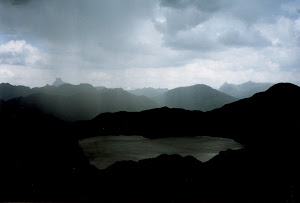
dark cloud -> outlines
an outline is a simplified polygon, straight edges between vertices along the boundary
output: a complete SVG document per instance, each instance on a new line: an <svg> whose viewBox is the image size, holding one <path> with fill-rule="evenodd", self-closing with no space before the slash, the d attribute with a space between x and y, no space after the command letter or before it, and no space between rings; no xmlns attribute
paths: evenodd
<svg viewBox="0 0 300 203"><path fill-rule="evenodd" d="M0 0L0 47L2 44L0 71L8 76L18 74L9 68L14 65L21 65L32 68L28 78L29 83L31 72L34 76L36 66L41 71L51 70L53 75L77 82L84 82L102 80L109 80L104 84L121 84L126 82L129 86L138 80L130 81L133 76L138 79L141 86L146 79L150 87L152 81L162 84L167 84L155 78L169 74L170 87L179 82L186 85L191 81L220 81L223 73L228 77L235 77L235 81L249 80L248 75L252 73L252 78L264 79L264 75L258 67L263 67L268 71L281 71L283 67L288 67L284 70L299 70L299 37L300 23L298 11L300 4L299 0L255 0L249 1L239 0L119 0L26 0ZM11 41L15 42L24 40L26 46L21 49L8 49L6 43ZM281 77L296 77L297 74L290 75L283 72ZM184 79L180 70L186 71ZM273 80L277 78L276 74L272 74ZM235 76L236 70L240 72ZM215 79L215 74L220 76Z"/></svg>
<svg viewBox="0 0 300 203"><path fill-rule="evenodd" d="M178 9L184 9L190 7L194 7L202 11L209 12L214 12L222 8L227 4L226 1L222 0L160 0L160 5L164 7L166 7Z"/></svg>
<svg viewBox="0 0 300 203"><path fill-rule="evenodd" d="M136 22L146 17L148 18L152 11L151 3L136 1L127 2L118 0L102 1L94 1L66 0L62 1L54 0L50 1L46 0L31 1L30 6L19 8L21 7L0 7L0 23L7 28L14 28L14 31L18 34L33 36L53 42L65 43L72 42L84 42L88 40L94 40L98 38L99 40L107 42L109 38L116 41L122 37L127 37ZM25 3L25 1L17 1L20 3Z"/></svg>
<svg viewBox="0 0 300 203"><path fill-rule="evenodd" d="M156 26L160 31L164 33L173 34L179 31L184 30L188 30L198 25L202 22L208 19L208 14L204 12L198 10L198 9L191 7L192 8L185 9L167 10L165 13L165 22L156 22Z"/></svg>
<svg viewBox="0 0 300 203"><path fill-rule="evenodd" d="M214 36L210 35L209 32L201 31L202 30L199 31L191 32L187 31L179 32L173 35L165 35L164 40L164 45L176 50L184 50L197 51L206 52L215 51L221 47L215 42Z"/></svg>
<svg viewBox="0 0 300 203"><path fill-rule="evenodd" d="M30 0L10 0L11 4L14 5L19 5L26 4L30 2Z"/></svg>
<svg viewBox="0 0 300 203"><path fill-rule="evenodd" d="M230 46L237 47L262 47L271 46L272 44L268 39L264 37L257 31L249 30L251 31L246 31L242 32L237 30L228 30L219 37L219 41L223 44L230 47Z"/></svg>
<svg viewBox="0 0 300 203"><path fill-rule="evenodd" d="M164 18L162 21L157 20L155 23L157 30L163 34L164 45L177 49L205 51L219 50L221 45L230 47L234 46L239 47L265 47L271 45L270 41L260 33L256 31L253 25L258 22L270 22L275 20L274 18L278 13L281 8L282 1L278 0L255 0L251 1L235 0L228 1L222 0L215 0L211 1L203 0L160 0L160 4ZM236 30L232 28L238 26Z"/></svg>
<svg viewBox="0 0 300 203"><path fill-rule="evenodd" d="M92 67L106 67L110 68L127 66L126 62L118 62L118 59L123 60L129 51L137 53L141 53L142 46L137 46L136 38L135 36L146 20L151 21L155 2L134 0L129 2L121 0L97 1L67 0L62 1L58 0L32 0L28 6L10 6L0 1L0 20L1 32L6 33L10 33L16 36L21 36L25 39L31 39L50 52L53 56L53 61L57 61L59 57L62 57L74 60L84 60ZM66 60L60 59L63 64L71 62ZM89 64L92 60L96 64Z"/></svg>

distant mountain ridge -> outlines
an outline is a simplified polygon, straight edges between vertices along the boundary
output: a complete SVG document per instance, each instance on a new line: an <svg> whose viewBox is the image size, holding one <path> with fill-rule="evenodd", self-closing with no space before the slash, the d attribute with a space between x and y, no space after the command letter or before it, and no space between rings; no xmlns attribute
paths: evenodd
<svg viewBox="0 0 300 203"><path fill-rule="evenodd" d="M0 86L0 99L6 101L10 99L22 96L27 96L31 94L31 89L29 87L23 86L14 86L8 83L1 83Z"/></svg>
<svg viewBox="0 0 300 203"><path fill-rule="evenodd" d="M68 96L82 92L88 92L97 91L97 89L91 85L89 84L84 84L74 85L66 83L63 84L59 86L53 86L47 85L43 87L39 87L31 88L23 86L14 86L7 83L4 83L0 84L0 99L1 99L6 101L17 97L24 97L28 96L32 94L41 93L47 94L58 95Z"/></svg>
<svg viewBox="0 0 300 203"><path fill-rule="evenodd" d="M166 106L172 108L182 108L188 110L196 110L207 111L222 107L223 105L239 100L235 98L212 88L206 85L202 84L198 84L192 86L175 88L161 95L154 98L153 99L162 106Z"/></svg>
<svg viewBox="0 0 300 203"><path fill-rule="evenodd" d="M91 85L82 83L83 84L76 85L65 83L61 85L56 87L57 86L53 86L47 85L43 87L37 88L32 88L31 90L31 94L41 93L55 95L69 96L83 92L93 92L97 91L97 89Z"/></svg>
<svg viewBox="0 0 300 203"><path fill-rule="evenodd" d="M225 82L219 89L219 91L223 92L234 97L242 99L243 98L247 98L252 96L256 93L265 91L271 87L271 86L275 84L271 83L257 83L250 81L247 82L239 85L232 84Z"/></svg>
<svg viewBox="0 0 300 203"><path fill-rule="evenodd" d="M45 113L51 114L61 119L69 121L86 120L91 119L99 114L107 112L129 111L136 112L165 106L171 108L180 108L188 110L210 111L231 103L238 101L239 99L226 94L203 84L199 84L186 87L180 87L166 91L166 89L145 88L137 91L137 94L148 92L158 94L158 91L164 92L163 94L150 98L146 96L137 96L120 88L112 89L108 89L104 87L94 87L89 84L74 85L66 83L57 87L48 85L37 88L32 88L21 86L13 86L3 82L0 86L0 99L7 101L13 99L23 105L41 109ZM241 87L256 86L256 83L250 82L240 85ZM256 91L259 88L251 88ZM16 99L18 97L24 97Z"/></svg>
<svg viewBox="0 0 300 203"><path fill-rule="evenodd" d="M147 92L154 95L164 92L165 93L150 99L151 95L145 96L137 96L120 88L114 89L108 89L104 87L94 87L89 84L72 85L72 84L65 83L58 86L53 86L47 85L43 87L36 88L32 88L20 86L14 86L7 84L0 84L1 93L0 94L0 99L6 100L12 100L28 107L39 109L44 113L51 114L61 119L69 121L86 120L91 119L99 114L107 112L129 111L134 112L141 111L166 106L172 108L182 108L188 110L199 110L206 111L221 107L225 104L236 101L236 99L223 93L217 91L206 85L196 85L189 87L176 88L172 90L148 88L141 90L140 94Z"/></svg>

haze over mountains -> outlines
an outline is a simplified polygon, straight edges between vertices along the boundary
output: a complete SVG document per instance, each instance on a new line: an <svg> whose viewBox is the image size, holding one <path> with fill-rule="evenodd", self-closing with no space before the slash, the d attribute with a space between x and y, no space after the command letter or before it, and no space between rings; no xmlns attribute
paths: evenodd
<svg viewBox="0 0 300 203"><path fill-rule="evenodd" d="M142 110L155 108L158 106L153 101L146 97L142 96L136 96L129 93L121 89L109 89L87 91L90 90L88 87L86 91L80 91L71 95L60 95L61 91L58 91L59 94L55 94L39 93L33 94L26 97L21 97L7 101L9 102L18 103L25 106L38 109L44 112L55 116L61 119L69 121L82 120L92 119L92 118L101 113L107 112L130 111L140 111ZM81 88L81 84L77 87ZM63 85L59 87L65 87Z"/></svg>
<svg viewBox="0 0 300 203"><path fill-rule="evenodd" d="M159 88L157 89L149 87L148 88L144 88L132 90L129 90L129 92L138 96L142 96L140 95L146 96L150 98L152 98L160 95L168 91L170 89L164 88Z"/></svg>
<svg viewBox="0 0 300 203"><path fill-rule="evenodd" d="M248 82L241 84L238 85L232 84L225 82L219 89L219 91L223 92L236 98L241 98L239 99L250 97L254 95L256 93L265 91L271 87L271 86L275 84L271 83L255 83L251 81L248 81Z"/></svg>
<svg viewBox="0 0 300 203"><path fill-rule="evenodd" d="M52 85L52 86L56 86L57 87L63 84L65 84L64 80L63 82L61 78L56 78L56 79Z"/></svg>
<svg viewBox="0 0 300 203"><path fill-rule="evenodd" d="M233 97L214 89L208 86L201 84L187 87L181 87L173 89L161 95L154 98L154 100L162 106L166 106L172 108L181 108L189 110L195 110L208 111L213 109L218 108L226 104L236 101L237 99Z"/></svg>
<svg viewBox="0 0 300 203"><path fill-rule="evenodd" d="M72 85L64 82L58 77L52 85L47 85L43 87L35 88L31 88L23 86L13 86L7 83L0 84L0 99L5 101L12 100L11 102L27 106L31 108L35 108L64 120L71 121L92 119L99 114L107 112L129 111L136 112L165 106L171 108L180 108L188 110L192 110L209 111L223 106L260 91L261 91L272 85L268 83L256 83L250 82L239 85L225 84L220 88L223 92L217 90L203 84L186 87L179 87L171 90L165 89L161 89L147 88L132 90L128 92L120 88L106 88L102 86L94 87L89 84ZM239 97L234 97L224 93L226 91Z"/></svg>

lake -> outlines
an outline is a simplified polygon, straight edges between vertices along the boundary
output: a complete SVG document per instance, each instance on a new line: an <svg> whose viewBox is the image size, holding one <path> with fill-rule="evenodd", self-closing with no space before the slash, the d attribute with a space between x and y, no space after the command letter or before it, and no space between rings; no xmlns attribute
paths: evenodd
<svg viewBox="0 0 300 203"><path fill-rule="evenodd" d="M81 140L79 143L85 154L89 159L91 163L99 169L104 169L117 161L128 160L138 161L142 159L153 158L163 154L178 154L182 156L186 156L190 155L203 162L207 161L222 151L229 149L237 150L243 147L242 145L230 139L204 136L186 137L170 137L166 138L150 139L140 136L99 136Z"/></svg>

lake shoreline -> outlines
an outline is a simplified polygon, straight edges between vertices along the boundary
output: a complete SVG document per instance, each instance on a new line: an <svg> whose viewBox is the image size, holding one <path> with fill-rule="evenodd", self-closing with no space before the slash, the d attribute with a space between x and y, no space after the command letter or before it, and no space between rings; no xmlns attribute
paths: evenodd
<svg viewBox="0 0 300 203"><path fill-rule="evenodd" d="M121 135L117 136L111 135L113 136L102 136L87 138L79 141L80 146L92 165L94 165L99 169L104 169L118 161L137 161L145 159L158 157L163 154L170 155L177 154L183 156L192 156L201 162L205 162L217 155L220 151L224 151L228 149L234 150L243 148L242 145L230 139L205 136L200 136L172 137L151 139L140 136L127 136Z"/></svg>

